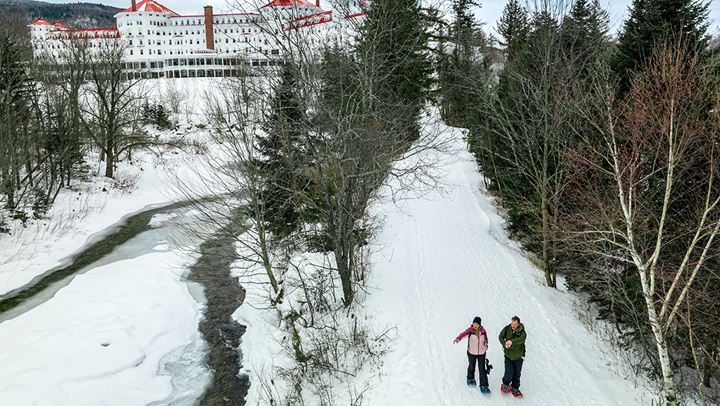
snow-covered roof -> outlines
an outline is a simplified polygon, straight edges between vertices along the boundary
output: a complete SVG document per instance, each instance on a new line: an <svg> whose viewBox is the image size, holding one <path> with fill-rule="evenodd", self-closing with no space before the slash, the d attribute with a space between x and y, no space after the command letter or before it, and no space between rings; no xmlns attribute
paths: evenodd
<svg viewBox="0 0 720 406"><path fill-rule="evenodd" d="M132 6L120 12L122 13L137 12L148 12L169 13L175 15L179 14L165 6L161 4L154 0L143 0L136 4L136 10L132 11Z"/></svg>
<svg viewBox="0 0 720 406"><path fill-rule="evenodd" d="M317 5L301 0L274 0L266 4L259 8L262 9L268 7L310 7L317 8Z"/></svg>

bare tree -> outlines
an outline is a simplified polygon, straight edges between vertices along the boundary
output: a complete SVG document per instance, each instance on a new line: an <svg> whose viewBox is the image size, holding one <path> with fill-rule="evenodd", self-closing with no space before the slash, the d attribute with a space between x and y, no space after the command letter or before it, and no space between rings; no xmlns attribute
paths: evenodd
<svg viewBox="0 0 720 406"><path fill-rule="evenodd" d="M140 79L130 79L124 71L123 57L125 48L120 41L108 40L100 43L98 48L91 54L89 71L90 77L90 84L88 92L88 101L84 103L85 123L87 133L101 153L101 160L105 160L105 177L113 177L116 162L122 154L135 147L145 147L157 144L137 130L137 124L140 120L141 102L143 98Z"/></svg>
<svg viewBox="0 0 720 406"><path fill-rule="evenodd" d="M716 238L720 229L720 183L717 178L720 167L716 142L720 127L717 111L720 92L709 71L698 55L674 43L659 49L633 81L629 95L622 103L614 100L615 89L605 84L603 114L599 115L588 109L585 115L594 125L595 133L584 135L581 147L574 153L573 190L575 213L571 213L576 238L587 254L596 258L598 269L614 266L616 272L634 271L644 300L645 320L649 327L656 350L666 404L677 405L678 397L674 380L673 359L668 343L691 291L702 274L707 271L718 248Z"/></svg>

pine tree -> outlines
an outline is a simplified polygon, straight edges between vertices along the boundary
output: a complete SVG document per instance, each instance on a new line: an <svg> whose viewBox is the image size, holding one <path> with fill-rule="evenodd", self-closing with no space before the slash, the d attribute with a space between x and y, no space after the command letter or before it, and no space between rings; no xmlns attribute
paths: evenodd
<svg viewBox="0 0 720 406"><path fill-rule="evenodd" d="M370 75L374 82L372 88L373 98L377 104L378 120L388 131L402 132L410 142L419 136L418 118L425 102L430 99L432 65L428 45L429 34L428 30L429 20L416 0L375 0L367 7L365 21L359 33L356 49L356 53L362 64L371 70Z"/></svg>
<svg viewBox="0 0 720 406"><path fill-rule="evenodd" d="M575 0L569 13L564 19L561 26L563 47L565 51L566 59L576 67L579 74L587 76L588 71L592 66L605 59L609 47L609 43L607 38L609 17L606 11L601 8L598 0Z"/></svg>
<svg viewBox="0 0 720 406"><path fill-rule="evenodd" d="M476 0L454 0L452 7L454 15L453 28L453 35L456 46L455 54L470 54L474 45L476 37L477 24L472 13L471 8L480 6Z"/></svg>
<svg viewBox="0 0 720 406"><path fill-rule="evenodd" d="M288 60L283 65L271 104L263 126L266 136L259 139L258 148L263 157L254 162L254 167L264 179L262 194L265 207L265 219L267 229L280 238L288 235L297 228L301 221L302 199L303 192L308 186L307 180L302 176L303 168L306 164L307 151L305 147L307 124L306 110L300 94L298 77L299 73L298 65Z"/></svg>
<svg viewBox="0 0 720 406"><path fill-rule="evenodd" d="M438 72L442 86L442 95L443 117L449 124L470 128L480 105L483 101L490 77L489 68L489 59L482 54L486 47L484 34L475 20L471 7L480 5L472 0L455 0L453 4L454 18L451 31L449 37L451 41L447 46L451 50L446 55L443 43L438 62Z"/></svg>
<svg viewBox="0 0 720 406"><path fill-rule="evenodd" d="M31 80L26 71L21 55L22 49L20 45L4 33L0 33L0 115L2 119L0 126L0 187L6 198L5 206L10 210L14 210L16 206L15 189L18 188L19 172L23 163L22 158L26 156L28 139L28 125L30 114Z"/></svg>
<svg viewBox="0 0 720 406"><path fill-rule="evenodd" d="M655 48L661 46L668 41L681 40L687 48L702 52L707 48L709 38L707 34L709 9L710 2L704 3L700 0L634 0L632 6L629 17L625 22L624 27L613 62L613 68L620 78L622 91L627 91L629 84L629 79L632 73L638 69L653 52Z"/></svg>
<svg viewBox="0 0 720 406"><path fill-rule="evenodd" d="M499 43L505 47L506 64L513 64L521 51L524 47L529 29L527 10L521 6L518 0L509 0L504 9L497 26L497 32L501 35L504 40Z"/></svg>

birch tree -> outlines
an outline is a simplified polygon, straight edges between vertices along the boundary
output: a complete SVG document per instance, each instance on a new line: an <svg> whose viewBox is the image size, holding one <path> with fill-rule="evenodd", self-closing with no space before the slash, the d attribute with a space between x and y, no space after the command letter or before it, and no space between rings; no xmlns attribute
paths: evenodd
<svg viewBox="0 0 720 406"><path fill-rule="evenodd" d="M606 85L602 115L585 108L585 117L594 125L595 133L582 135L583 142L572 155L574 164L572 185L575 208L567 212L575 230L574 236L586 254L595 257L598 272L635 272L643 299L645 316L656 352L666 405L678 405L678 395L674 380L674 360L667 340L672 336L691 291L713 263L718 250L718 234L720 230L720 163L717 139L720 129L717 111L720 92L709 71L695 52L675 43L661 47L632 80L629 94L622 103L614 100L615 88Z"/></svg>

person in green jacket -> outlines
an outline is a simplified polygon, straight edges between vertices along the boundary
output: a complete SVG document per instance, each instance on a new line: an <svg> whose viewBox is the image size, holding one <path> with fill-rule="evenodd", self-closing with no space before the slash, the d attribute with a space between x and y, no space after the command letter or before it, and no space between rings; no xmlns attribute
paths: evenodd
<svg viewBox="0 0 720 406"><path fill-rule="evenodd" d="M520 379L524 356L525 356L525 343L527 334L518 316L513 316L510 324L503 328L499 335L499 342L503 345L505 370L501 386L501 392L506 393L512 392L513 396L518 397L523 396L519 389L520 385Z"/></svg>

